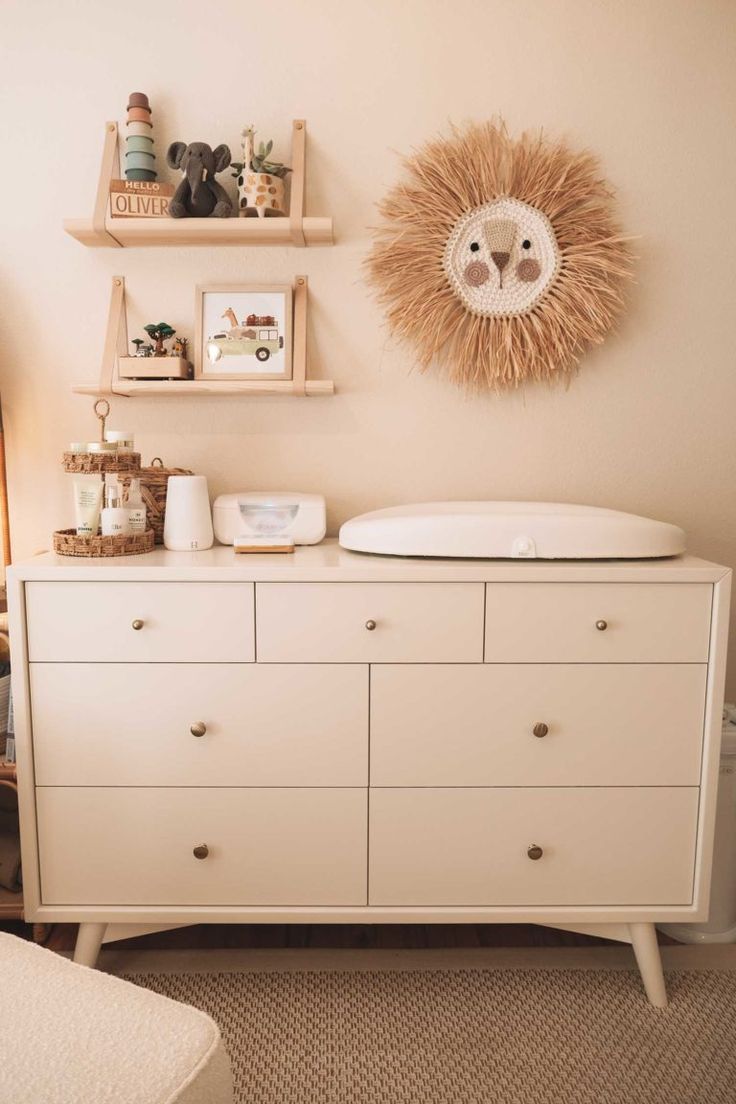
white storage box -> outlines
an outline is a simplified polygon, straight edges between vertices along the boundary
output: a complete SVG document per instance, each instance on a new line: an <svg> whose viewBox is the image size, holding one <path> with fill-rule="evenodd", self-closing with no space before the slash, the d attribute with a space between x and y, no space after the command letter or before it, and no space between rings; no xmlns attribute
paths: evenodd
<svg viewBox="0 0 736 1104"><path fill-rule="evenodd" d="M339 538L340 545L349 550L386 555L455 558L601 559L658 558L681 554L685 549L685 532L674 525L608 509L568 504L476 501L428 503L394 507L365 514L348 521L341 527Z"/></svg>
<svg viewBox="0 0 736 1104"><path fill-rule="evenodd" d="M258 504L287 506L298 505L296 515L278 534L283 537L290 537L296 545L318 544L324 538L326 531L326 503L322 495L296 492L242 492L217 496L213 506L213 522L216 539L222 544L232 545L236 537L250 535L251 531L245 521L241 512L241 506Z"/></svg>

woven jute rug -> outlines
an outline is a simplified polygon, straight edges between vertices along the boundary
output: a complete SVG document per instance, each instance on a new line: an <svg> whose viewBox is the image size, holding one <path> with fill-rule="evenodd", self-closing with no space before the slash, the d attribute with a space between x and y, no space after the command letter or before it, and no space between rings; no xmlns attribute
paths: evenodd
<svg viewBox="0 0 736 1104"><path fill-rule="evenodd" d="M237 1101L246 1104L568 1104L730 1104L736 1103L736 972L677 972L668 974L669 1008L657 1011L646 1003L636 973L618 970L440 970L414 972L380 971L132 974L128 980L207 1011L220 1025L233 1065Z"/></svg>

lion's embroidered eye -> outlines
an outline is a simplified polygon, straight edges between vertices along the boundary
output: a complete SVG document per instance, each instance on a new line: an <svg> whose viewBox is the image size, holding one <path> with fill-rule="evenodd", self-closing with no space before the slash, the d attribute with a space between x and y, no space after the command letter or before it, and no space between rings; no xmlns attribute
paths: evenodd
<svg viewBox="0 0 736 1104"><path fill-rule="evenodd" d="M525 239L522 243L522 248L525 250L529 250L531 247L531 242L529 239Z"/></svg>
<svg viewBox="0 0 736 1104"><path fill-rule="evenodd" d="M474 241L470 245L470 249L472 252L476 252L480 249L479 243Z"/></svg>

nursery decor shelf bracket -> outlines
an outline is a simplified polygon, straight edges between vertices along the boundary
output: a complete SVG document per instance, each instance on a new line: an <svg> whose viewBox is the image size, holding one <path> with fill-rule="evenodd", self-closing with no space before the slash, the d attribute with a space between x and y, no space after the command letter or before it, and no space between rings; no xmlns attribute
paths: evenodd
<svg viewBox="0 0 736 1104"><path fill-rule="evenodd" d="M262 380L137 380L120 378L118 370L118 356L128 353L128 334L125 301L125 281L123 276L113 276L109 313L99 383L72 385L73 393L101 396L114 395L125 397L179 395L225 394L257 394L301 396L334 394L335 389L333 380L308 380L307 375L307 347L306 342L307 320L308 277L302 274L294 280L292 379Z"/></svg>
<svg viewBox="0 0 736 1104"><path fill-rule="evenodd" d="M108 211L111 180L121 176L118 146L119 136L117 122L106 122L100 174L92 219L64 220L64 231L88 247L97 248L146 247L155 246L228 245L235 246L272 245L293 246L328 245L333 243L332 217L308 217L304 215L307 120L297 118L292 125L291 194L288 218L197 218L173 219L165 217L149 218L112 218Z"/></svg>

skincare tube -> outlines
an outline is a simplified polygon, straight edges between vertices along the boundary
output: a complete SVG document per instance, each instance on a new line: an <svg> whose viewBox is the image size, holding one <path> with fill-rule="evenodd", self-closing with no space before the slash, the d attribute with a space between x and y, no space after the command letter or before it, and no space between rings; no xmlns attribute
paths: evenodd
<svg viewBox="0 0 736 1104"><path fill-rule="evenodd" d="M74 483L76 522L76 529L77 535L86 536L96 536L99 528L103 486L101 480L77 479Z"/></svg>

